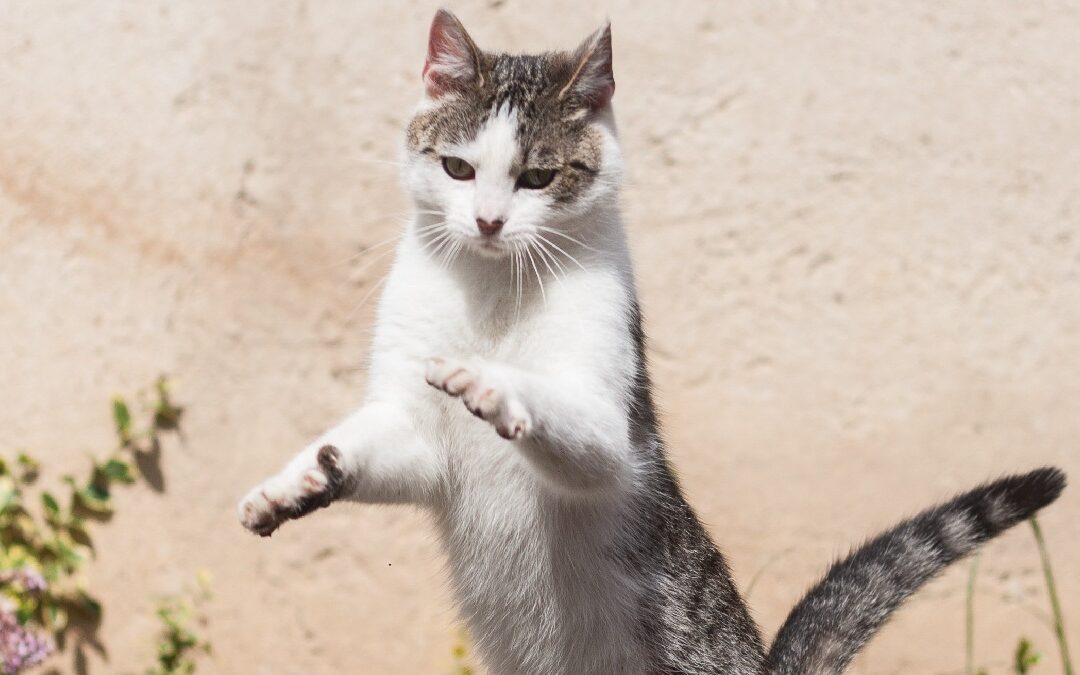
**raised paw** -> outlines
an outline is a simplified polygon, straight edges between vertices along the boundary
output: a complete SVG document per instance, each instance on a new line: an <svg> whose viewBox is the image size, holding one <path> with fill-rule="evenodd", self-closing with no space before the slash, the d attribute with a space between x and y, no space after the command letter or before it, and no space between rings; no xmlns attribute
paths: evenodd
<svg viewBox="0 0 1080 675"><path fill-rule="evenodd" d="M238 509L242 526L261 536L269 536L286 520L299 518L317 509L326 507L340 495L345 481L340 451L332 445L326 445L319 450L316 457L317 465L299 473L286 471L268 480L254 489L241 502Z"/></svg>
<svg viewBox="0 0 1080 675"><path fill-rule="evenodd" d="M532 421L525 407L505 376L496 366L471 363L439 357L428 360L425 378L428 384L452 396L461 398L466 408L474 415L490 423L501 437L511 440L523 438L531 431Z"/></svg>

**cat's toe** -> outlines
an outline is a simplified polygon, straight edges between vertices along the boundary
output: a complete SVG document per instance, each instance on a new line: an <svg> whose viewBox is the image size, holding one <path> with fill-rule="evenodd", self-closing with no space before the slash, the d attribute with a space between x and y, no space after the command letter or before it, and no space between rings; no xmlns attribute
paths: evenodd
<svg viewBox="0 0 1080 675"><path fill-rule="evenodd" d="M509 440L518 440L525 437L532 431L532 419L522 405L510 399L502 408L499 415L492 422L500 436Z"/></svg>
<svg viewBox="0 0 1080 675"><path fill-rule="evenodd" d="M463 402L468 410L474 415L482 419L489 420L498 412L502 404L502 396L495 388L478 383L467 389L462 397Z"/></svg>
<svg viewBox="0 0 1080 675"><path fill-rule="evenodd" d="M274 504L264 489L257 489L247 496L240 504L238 508L241 524L250 531L261 536L270 536L281 522Z"/></svg>
<svg viewBox="0 0 1080 675"><path fill-rule="evenodd" d="M471 370L459 361L437 357L429 360L426 368L425 377L428 384L436 388L440 389L453 396L459 396L469 388L475 381L475 377Z"/></svg>
<svg viewBox="0 0 1080 675"><path fill-rule="evenodd" d="M325 507L337 499L343 488L345 475L343 470L341 453L334 445L324 445L317 454L317 467L308 470L302 475L300 492L288 513L288 518L298 518L316 509Z"/></svg>

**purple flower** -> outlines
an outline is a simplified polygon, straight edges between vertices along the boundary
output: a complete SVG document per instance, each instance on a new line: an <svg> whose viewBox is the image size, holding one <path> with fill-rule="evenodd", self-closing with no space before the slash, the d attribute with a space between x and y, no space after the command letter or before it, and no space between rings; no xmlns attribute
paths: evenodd
<svg viewBox="0 0 1080 675"><path fill-rule="evenodd" d="M48 587L47 582L41 573L30 567L23 567L13 570L6 570L0 573L0 586L7 585L18 582L24 592L35 595L45 592Z"/></svg>
<svg viewBox="0 0 1080 675"><path fill-rule="evenodd" d="M27 593L34 594L39 594L45 592L49 586L42 574L32 568L24 567L19 572L19 577L22 587Z"/></svg>
<svg viewBox="0 0 1080 675"><path fill-rule="evenodd" d="M0 612L0 670L6 675L16 675L25 669L41 663L54 651L55 647L51 639L44 635L34 633L18 623L14 614L10 612Z"/></svg>

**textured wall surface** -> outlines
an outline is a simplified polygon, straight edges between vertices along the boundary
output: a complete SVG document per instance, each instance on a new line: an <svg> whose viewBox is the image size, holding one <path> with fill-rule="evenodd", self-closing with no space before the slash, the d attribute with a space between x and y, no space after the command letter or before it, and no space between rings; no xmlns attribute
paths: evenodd
<svg viewBox="0 0 1080 675"><path fill-rule="evenodd" d="M1044 518L1072 628L1073 651L1080 650L1080 6L1080 2L825 2L591 3L493 0L454 5L481 46L527 50L573 46L608 13L614 22L617 111L629 166L626 206L667 435L690 499L728 554L744 587L759 573L750 601L768 634L828 561L856 541L935 500L996 474L1053 462L1071 471L1076 484ZM419 2L80 2L5 0L0 15L0 448L33 448L60 470L84 467L85 452L111 443L107 401L168 371L187 410L183 436L164 447L164 490L125 490L112 523L99 528L99 556L89 574L107 609L100 633L110 662L91 654L91 673L133 670L152 657L152 595L176 590L202 566L217 580L209 627L216 651L206 673L446 673L456 628L437 547L421 513L337 505L262 542L240 530L233 508L241 494L359 400L376 287L405 209L394 166L402 125L416 99L431 5ZM1028 635L1048 656L1043 672L1058 672L1051 634L1039 615L1047 605L1029 532L1021 527L985 549L978 588L977 649L982 662L1004 673L1016 638ZM963 668L963 568L936 581L899 614L856 664L857 673L949 673Z"/></svg>

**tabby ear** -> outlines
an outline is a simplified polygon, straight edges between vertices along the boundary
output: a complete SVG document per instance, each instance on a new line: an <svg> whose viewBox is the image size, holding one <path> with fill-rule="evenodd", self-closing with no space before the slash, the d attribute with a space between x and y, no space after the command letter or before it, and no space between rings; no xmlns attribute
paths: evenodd
<svg viewBox="0 0 1080 675"><path fill-rule="evenodd" d="M447 94L460 91L474 85L479 86L484 83L480 67L480 52L459 20L447 10L441 8L435 15L430 30L427 56L423 70L423 74L427 95L432 98L438 98Z"/></svg>
<svg viewBox="0 0 1080 675"><path fill-rule="evenodd" d="M583 42L572 54L574 69L570 80L559 93L559 100L567 99L576 100L593 112L597 112L608 106L615 90L612 65L611 31L609 21Z"/></svg>

